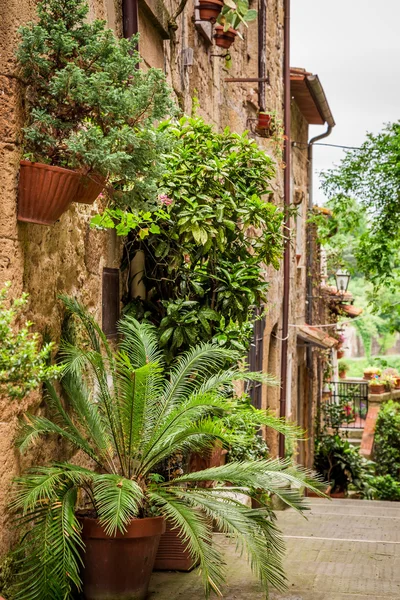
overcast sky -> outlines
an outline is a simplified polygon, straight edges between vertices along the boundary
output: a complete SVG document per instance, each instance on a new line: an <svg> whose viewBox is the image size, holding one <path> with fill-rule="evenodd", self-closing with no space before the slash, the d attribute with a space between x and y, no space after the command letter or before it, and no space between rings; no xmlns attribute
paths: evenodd
<svg viewBox="0 0 400 600"><path fill-rule="evenodd" d="M400 20L400 0L383 0L379 2L368 0L336 0L332 2L325 0L292 0L291 7L291 66L303 68L318 75L327 96L336 125L330 137L322 141L328 143L358 147L364 139L366 131L378 132L384 123L400 119L400 80L399 76L400 46L399 24ZM343 150L319 146L314 149L314 173L340 162ZM315 203L321 204L324 195L318 189L318 179L315 175ZM323 126L311 126L310 136L317 135L323 131Z"/></svg>

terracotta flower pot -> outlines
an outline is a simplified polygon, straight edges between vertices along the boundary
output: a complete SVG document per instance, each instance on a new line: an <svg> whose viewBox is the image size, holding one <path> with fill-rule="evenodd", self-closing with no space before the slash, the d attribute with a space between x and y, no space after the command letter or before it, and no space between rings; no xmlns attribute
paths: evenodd
<svg viewBox="0 0 400 600"><path fill-rule="evenodd" d="M263 112L259 112L258 117L258 124L257 126L259 129L268 130L270 129L272 118L271 114Z"/></svg>
<svg viewBox="0 0 400 600"><path fill-rule="evenodd" d="M21 165L19 181L18 214L19 221L48 225L54 224L68 208L71 203L76 197L79 187L81 175L71 170L39 163L34 163L27 161L21 161Z"/></svg>
<svg viewBox="0 0 400 600"><path fill-rule="evenodd" d="M200 19L204 21L209 21L214 23L218 17L221 11L224 3L220 0L199 0L199 7Z"/></svg>
<svg viewBox="0 0 400 600"><path fill-rule="evenodd" d="M76 196L74 202L86 204L93 204L93 203L104 189L106 181L105 178L98 175L94 173L89 173L91 174L81 176Z"/></svg>
<svg viewBox="0 0 400 600"><path fill-rule="evenodd" d="M342 379L346 379L346 372L339 372L339 378Z"/></svg>
<svg viewBox="0 0 400 600"><path fill-rule="evenodd" d="M178 534L179 530L175 527L167 520L166 525L166 530L161 537L155 561L154 568L156 570L191 571L198 563L192 557L186 547L186 543L182 541Z"/></svg>
<svg viewBox="0 0 400 600"><path fill-rule="evenodd" d="M337 358L339 359L343 358L345 354L343 350L338 350L337 353Z"/></svg>
<svg viewBox="0 0 400 600"><path fill-rule="evenodd" d="M232 44L235 40L237 33L235 29L231 28L225 32L223 26L217 25L215 28L216 33L215 33L214 37L216 45L225 49L229 49Z"/></svg>
<svg viewBox="0 0 400 600"><path fill-rule="evenodd" d="M396 378L395 390L396 389L400 389L400 378Z"/></svg>
<svg viewBox="0 0 400 600"><path fill-rule="evenodd" d="M385 385L381 384L383 385L370 386L369 390L371 394L383 394L385 391Z"/></svg>
<svg viewBox="0 0 400 600"><path fill-rule="evenodd" d="M83 525L82 535L85 546L85 551L83 556L84 566L82 570L83 592L86 600L145 600L160 539L165 530L165 522L163 517L144 518L132 520L124 534L117 532L115 537L108 536L96 519L81 517L79 522Z"/></svg>
<svg viewBox="0 0 400 600"><path fill-rule="evenodd" d="M366 380L372 380L373 376L373 374L371 373L365 373L364 371L363 376L363 378Z"/></svg>

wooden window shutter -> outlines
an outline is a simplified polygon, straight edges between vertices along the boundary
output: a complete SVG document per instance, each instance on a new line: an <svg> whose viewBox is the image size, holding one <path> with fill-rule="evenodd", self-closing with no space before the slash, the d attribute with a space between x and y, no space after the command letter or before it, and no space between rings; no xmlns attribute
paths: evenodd
<svg viewBox="0 0 400 600"><path fill-rule="evenodd" d="M116 337L118 334L117 327L117 323L120 317L120 283L119 279L120 273L119 269L107 268L103 268L102 285L102 325L103 331L108 338Z"/></svg>
<svg viewBox="0 0 400 600"><path fill-rule="evenodd" d="M264 332L267 318L263 317L254 323L254 330L253 339L251 343L248 360L249 362L249 370L253 372L258 371L263 372L263 356ZM248 391L252 403L255 407L260 409L262 406L262 382L252 382L249 387ZM256 314L260 314L260 310L257 310Z"/></svg>

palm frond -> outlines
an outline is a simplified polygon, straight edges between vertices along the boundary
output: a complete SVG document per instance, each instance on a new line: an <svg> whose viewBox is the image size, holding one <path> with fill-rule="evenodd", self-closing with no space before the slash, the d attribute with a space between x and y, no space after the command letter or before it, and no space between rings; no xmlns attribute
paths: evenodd
<svg viewBox="0 0 400 600"><path fill-rule="evenodd" d="M256 489L263 493L275 494L290 506L298 510L306 509L307 505L300 492L302 486L320 495L324 496L319 483L313 474L306 470L293 467L289 460L269 459L271 460L263 460L240 462L232 462L222 466L207 469L197 472L185 474L164 485L201 482L201 481L214 481L233 484L249 490Z"/></svg>
<svg viewBox="0 0 400 600"><path fill-rule="evenodd" d="M95 476L93 490L99 520L108 535L115 535L117 531L125 532L127 526L133 518L137 516L143 500L143 493L140 487L136 482L117 475L109 474Z"/></svg>
<svg viewBox="0 0 400 600"><path fill-rule="evenodd" d="M231 404L224 398L210 394L195 394L171 412L165 420L163 424L156 429L152 437L144 448L142 457L137 469L147 472L164 457L165 453L170 454L182 450L182 443L189 450L197 450L199 441L202 437L207 438L207 442L218 439L228 444L232 443L235 439L235 435L227 428L222 420L212 420L211 417L227 409Z"/></svg>
<svg viewBox="0 0 400 600"><path fill-rule="evenodd" d="M179 531L179 535L193 558L200 563L200 568L205 592L207 599L212 591L218 595L221 595L221 588L224 582L223 571L223 560L221 555L211 543L212 533L211 524L207 522L201 514L194 511L183 501L167 491L162 489L150 491L149 496L152 503L157 506L164 515Z"/></svg>
<svg viewBox="0 0 400 600"><path fill-rule="evenodd" d="M108 357L112 356L112 351L109 345L107 338L99 325L83 304L82 304L75 298L61 294L59 297L69 313L77 317L84 327L88 335L92 347L97 353L101 353L102 346L106 351Z"/></svg>
<svg viewBox="0 0 400 600"><path fill-rule="evenodd" d="M59 488L56 493L30 511L29 517L35 521L35 528L29 528L22 545L22 551L24 555L21 561L17 584L14 596L15 600L62 600L72 599L72 594L81 587L79 572L82 561L80 551L84 548L80 533L80 526L75 516L76 488L71 484L67 484Z"/></svg>
<svg viewBox="0 0 400 600"><path fill-rule="evenodd" d="M281 533L268 510L253 510L228 496L231 490L227 488L217 491L212 488L200 490L175 490L171 487L169 492L194 508L200 509L207 515L215 520L219 531L233 536L236 542L236 548L240 554L244 551L247 555L252 569L267 590L270 585L282 591L286 588L286 579L282 561L285 548Z"/></svg>
<svg viewBox="0 0 400 600"><path fill-rule="evenodd" d="M68 431L65 427L61 427L46 417L38 416L26 413L21 424L16 442L17 446L21 452L25 452L29 446L35 442L41 435L52 434L60 436L69 441L75 448L79 448L93 460L99 463L99 459L86 440L73 432Z"/></svg>
<svg viewBox="0 0 400 600"><path fill-rule="evenodd" d="M55 465L32 468L22 476L14 479L14 486L10 508L13 512L21 512L24 516L36 508L45 505L48 499L55 499L59 490L63 488L66 484L73 486L79 487L92 480L94 476L93 471L74 465L68 463L56 464Z"/></svg>
<svg viewBox="0 0 400 600"><path fill-rule="evenodd" d="M160 411L157 422L161 422L165 415L178 404L194 393L199 390L204 380L219 372L227 362L231 363L238 359L238 353L221 348L212 343L198 345L198 346L184 353L175 360L172 366L170 380L166 383L165 390L165 395L160 406Z"/></svg>
<svg viewBox="0 0 400 600"><path fill-rule="evenodd" d="M144 323L140 323L130 315L127 315L118 322L118 329L121 335L123 336L119 346L121 351L128 355L131 365L135 369L142 367L151 363L160 365L160 367L164 367L164 361L163 354L159 346L157 334L154 326Z"/></svg>
<svg viewBox="0 0 400 600"><path fill-rule="evenodd" d="M84 379L71 374L66 374L62 380L62 387L67 397L69 408L75 418L75 422L85 435L86 439L91 443L96 452L103 462L111 465L112 461L112 457L109 452L112 445L108 424L103 420L98 403L93 401L93 395L89 390ZM59 402L58 396L53 387L52 392L52 402Z"/></svg>

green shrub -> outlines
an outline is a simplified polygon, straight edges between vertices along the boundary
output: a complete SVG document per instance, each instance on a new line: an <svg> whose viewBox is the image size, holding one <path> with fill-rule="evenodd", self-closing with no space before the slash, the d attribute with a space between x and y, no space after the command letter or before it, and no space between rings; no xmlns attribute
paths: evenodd
<svg viewBox="0 0 400 600"><path fill-rule="evenodd" d="M24 156L30 160L109 176L116 189L137 198L142 193L146 195L150 184L159 173L160 157L164 136L152 127L153 122L171 114L172 106L170 91L162 71L157 69L137 69L141 58L136 50L138 38L118 39L111 29L107 29L104 21L87 22L89 8L85 0L44 0L37 5L38 20L19 29L22 40L17 52L21 75L26 85L27 121L23 133Z"/></svg>
<svg viewBox="0 0 400 600"><path fill-rule="evenodd" d="M5 286L0 292L0 395L7 395L11 398L22 398L28 393L39 386L42 381L56 376L60 370L55 366L48 366L47 362L50 356L53 344L49 343L40 347L40 334L29 332L33 323L25 322L23 326L18 326L18 321L21 317L21 313L28 301L28 295L24 294L19 298L6 302L10 283Z"/></svg>
<svg viewBox="0 0 400 600"><path fill-rule="evenodd" d="M246 353L252 332L253 308L266 300L268 285L265 275L265 265L279 269L283 243L282 225L283 211L266 198L270 193L270 184L276 169L271 159L247 134L239 135L226 128L223 132L217 132L200 117L184 117L177 123L162 124L161 128L171 137L171 150L167 157L167 169L159 184L161 210L154 214L153 229L146 220L144 227L139 225L132 212L112 209L94 218L93 225L100 227L116 227L118 234L125 235L130 232L129 259L140 249L144 251L146 261L144 279L147 294L145 301L138 299L133 307L139 320L144 316L158 328L161 343L169 357L195 344L212 339L221 346L234 347Z"/></svg>
<svg viewBox="0 0 400 600"><path fill-rule="evenodd" d="M375 499L383 500L396 501L400 501L400 482L392 477L391 475L382 475L380 476L372 477L369 481L370 486L373 488L373 495Z"/></svg>
<svg viewBox="0 0 400 600"><path fill-rule="evenodd" d="M374 451L375 459L377 464L376 469L378 475L390 475L399 481L400 467L400 404L390 400L383 405L378 415L375 431L374 446Z"/></svg>

